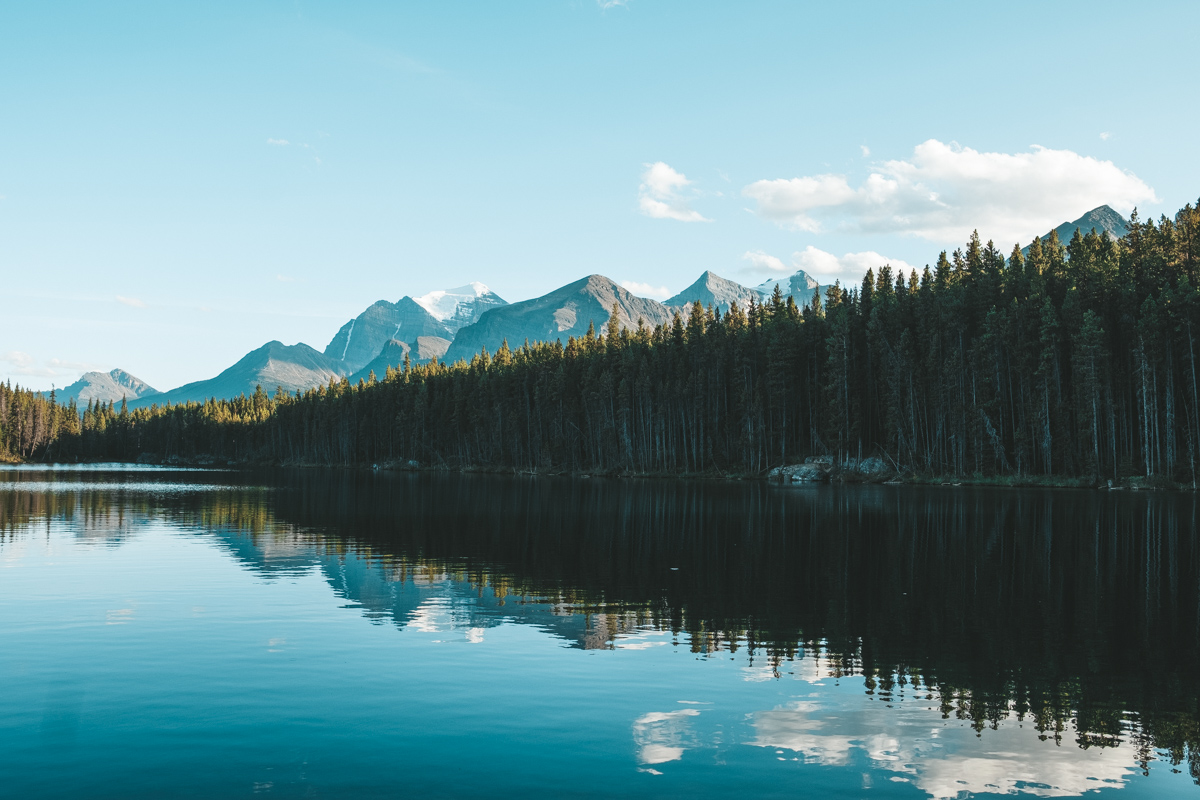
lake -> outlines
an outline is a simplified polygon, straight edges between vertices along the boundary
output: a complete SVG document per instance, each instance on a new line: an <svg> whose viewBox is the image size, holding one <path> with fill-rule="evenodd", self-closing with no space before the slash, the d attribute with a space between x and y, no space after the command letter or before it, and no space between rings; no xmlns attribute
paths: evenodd
<svg viewBox="0 0 1200 800"><path fill-rule="evenodd" d="M0 794L15 798L524 796L961 797L994 793L1036 796L1200 797L1200 542L1197 498L1189 494L889 486L818 486L319 471L176 471L104 466L0 470Z"/></svg>

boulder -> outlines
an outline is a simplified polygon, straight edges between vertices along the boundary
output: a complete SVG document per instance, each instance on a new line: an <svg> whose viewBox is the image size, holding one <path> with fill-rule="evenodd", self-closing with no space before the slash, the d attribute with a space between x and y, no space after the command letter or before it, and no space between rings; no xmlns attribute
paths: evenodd
<svg viewBox="0 0 1200 800"><path fill-rule="evenodd" d="M873 481L886 479L894 475L894 471L883 459L876 457L869 457L859 460L850 460L844 465L843 469L864 480Z"/></svg>
<svg viewBox="0 0 1200 800"><path fill-rule="evenodd" d="M832 470L832 464L819 460L809 459L803 464L783 466L772 469L768 476L770 480L785 483L816 483L829 481Z"/></svg>

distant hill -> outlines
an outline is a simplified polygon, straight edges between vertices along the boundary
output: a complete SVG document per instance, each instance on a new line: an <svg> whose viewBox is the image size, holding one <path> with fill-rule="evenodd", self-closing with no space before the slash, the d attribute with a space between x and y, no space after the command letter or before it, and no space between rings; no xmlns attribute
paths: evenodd
<svg viewBox="0 0 1200 800"><path fill-rule="evenodd" d="M340 378L348 374L345 363L328 357L304 343L288 346L278 341L272 341L249 353L232 366L213 378L188 384L163 393L142 398L130 403L131 408L153 404L180 403L189 401L202 402L210 398L232 398L241 394L252 395L258 385L272 395L279 386L290 392L312 388L327 383L330 377Z"/></svg>
<svg viewBox="0 0 1200 800"><path fill-rule="evenodd" d="M394 304L384 300L378 301L341 327L325 349L324 355L343 363L347 374L358 371L375 358L388 341L395 340L411 343L422 337L452 338L452 334L442 322L410 297L405 296Z"/></svg>
<svg viewBox="0 0 1200 800"><path fill-rule="evenodd" d="M452 343L446 338L421 336L412 345L393 339L386 343L379 354L373 360L349 377L351 383L356 383L360 378L366 380L372 371L380 381L385 377L388 367L398 368L403 364L406 354L414 365L428 362L435 358L442 358Z"/></svg>
<svg viewBox="0 0 1200 800"><path fill-rule="evenodd" d="M65 404L74 399L80 407L86 406L89 401L113 402L118 403L124 398L130 401L147 396L157 394L157 390L134 376L120 369L114 369L107 373L95 371L85 373L77 381L56 391L57 402Z"/></svg>
<svg viewBox="0 0 1200 800"><path fill-rule="evenodd" d="M803 308L810 306L814 292L820 292L822 299L830 285L822 285L803 270L799 270L787 278L777 279L770 279L753 288L759 295L760 302L766 302L772 297L776 284L780 287L785 300L791 296L798 307Z"/></svg>
<svg viewBox="0 0 1200 800"><path fill-rule="evenodd" d="M531 342L560 340L564 342L571 336L581 337L585 334L590 323L594 323L598 333L607 324L613 303L619 306L618 319L622 327L635 327L640 317L650 327L670 321L671 313L662 303L635 296L608 278L600 275L591 275L562 287L541 297L489 309L480 316L479 321L460 329L445 357L446 361L468 360L485 348L493 354L506 338L512 348L520 347L527 338Z"/></svg>
<svg viewBox="0 0 1200 800"><path fill-rule="evenodd" d="M1108 235L1112 239L1118 239L1129 233L1128 220L1108 205L1103 205L1088 212L1078 219L1072 222L1064 222L1052 231L1064 245L1072 239L1076 230L1080 230L1085 235L1094 229L1099 233ZM1044 241L1050 238L1051 233L1049 232L1039 238ZM1025 246L1021 251L1023 255L1028 255L1029 247Z"/></svg>
<svg viewBox="0 0 1200 800"><path fill-rule="evenodd" d="M724 313L728 311L732 302L736 302L743 311L748 307L752 298L758 303L759 297L755 290L734 281L721 277L710 271L706 271L691 285L663 303L666 307L686 307L699 300L704 307L711 305Z"/></svg>
<svg viewBox="0 0 1200 800"><path fill-rule="evenodd" d="M413 300L424 308L447 328L451 335L456 334L461 328L478 321L482 314L491 308L508 304L481 282L473 282L468 285L448 290L436 290Z"/></svg>

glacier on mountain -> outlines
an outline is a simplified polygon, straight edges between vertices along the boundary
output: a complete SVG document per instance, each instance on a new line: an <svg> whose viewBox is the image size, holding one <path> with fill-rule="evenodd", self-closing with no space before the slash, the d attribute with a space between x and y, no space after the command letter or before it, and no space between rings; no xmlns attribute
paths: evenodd
<svg viewBox="0 0 1200 800"><path fill-rule="evenodd" d="M453 335L463 327L477 321L484 311L497 306L508 305L505 301L492 292L485 284L476 281L461 287L445 290L436 290L419 297L413 298L415 302L444 324Z"/></svg>

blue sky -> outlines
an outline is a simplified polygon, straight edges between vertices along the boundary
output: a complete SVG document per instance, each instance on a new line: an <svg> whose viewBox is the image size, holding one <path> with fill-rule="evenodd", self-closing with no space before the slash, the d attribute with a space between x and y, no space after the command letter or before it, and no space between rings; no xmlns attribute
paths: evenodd
<svg viewBox="0 0 1200 800"><path fill-rule="evenodd" d="M802 268L855 282L875 259L921 267L976 228L1006 248L1103 203L1168 215L1200 195L1199 112L1187 95L1200 28L1200 4L1164 2L1145 14L1126 4L836 4L551 0L525 3L4 4L0 14L0 378L40 387L67 384L86 369L121 367L161 389L211 376L271 338L323 348L340 324L373 302L481 280L509 301L531 298L591 272L642 285L641 294L680 290L706 269L749 284Z"/></svg>

